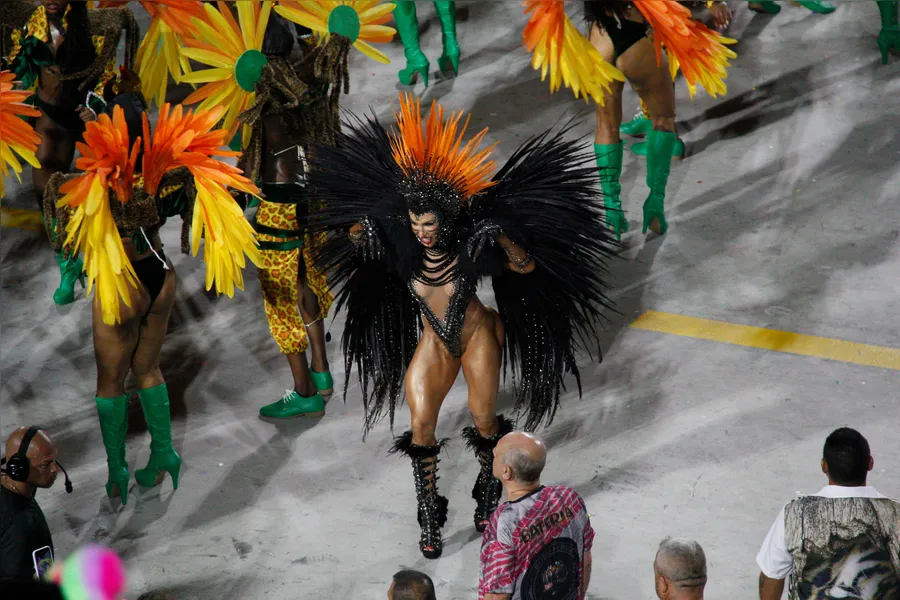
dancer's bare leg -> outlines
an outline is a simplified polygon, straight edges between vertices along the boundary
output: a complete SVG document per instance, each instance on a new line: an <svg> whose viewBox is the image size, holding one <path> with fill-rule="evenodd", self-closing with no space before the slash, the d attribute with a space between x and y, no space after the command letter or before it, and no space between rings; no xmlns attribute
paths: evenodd
<svg viewBox="0 0 900 600"><path fill-rule="evenodd" d="M461 365L468 389L468 403L475 427L482 437L489 437L497 433L499 427L496 410L496 406L500 383L503 337L503 326L498 314L490 308L484 308L480 319L466 345L461 360Z"/></svg>

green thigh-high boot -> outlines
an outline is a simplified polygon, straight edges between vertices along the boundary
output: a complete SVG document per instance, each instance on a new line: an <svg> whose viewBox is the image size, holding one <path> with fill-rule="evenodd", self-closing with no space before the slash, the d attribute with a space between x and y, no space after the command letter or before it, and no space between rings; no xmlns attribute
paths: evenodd
<svg viewBox="0 0 900 600"><path fill-rule="evenodd" d="M419 45L419 36L415 2L411 0L397 0L393 14L399 35L404 46L407 63L406 68L398 72L399 81L405 85L412 85L417 74L421 75L423 83L427 88L430 63L422 52Z"/></svg>
<svg viewBox="0 0 900 600"><path fill-rule="evenodd" d="M880 0L877 2L880 14L882 28L878 36L877 41L881 54L883 64L887 64L888 60L888 54L891 49L900 53L900 3L896 0Z"/></svg>
<svg viewBox="0 0 900 600"><path fill-rule="evenodd" d="M178 479L182 461L172 445L170 407L166 384L164 383L158 386L138 391L141 404L151 437L151 454L146 468L135 470L135 480L142 486L148 488L159 484L164 476L164 472L168 472L172 477L174 489L178 489Z"/></svg>
<svg viewBox="0 0 900 600"><path fill-rule="evenodd" d="M621 239L621 234L628 230L628 222L622 210L620 197L621 187L619 180L622 170L624 147L624 141L614 144L595 144L594 148L606 213L606 223L616 233L617 239Z"/></svg>
<svg viewBox="0 0 900 600"><path fill-rule="evenodd" d="M108 479L106 489L108 496L113 497L117 495L121 496L123 505L127 503L128 486L130 477L126 460L126 445L125 440L128 421L127 416L128 396L124 395L119 397L111 398L94 397L100 423L102 438L107 453Z"/></svg>
<svg viewBox="0 0 900 600"><path fill-rule="evenodd" d="M643 206L643 223L642 232L646 233L648 227L658 234L666 234L667 224L664 214L664 203L666 187L671 165L673 148L677 139L676 133L653 130L647 135L647 177L646 182L650 189L650 193Z"/></svg>
<svg viewBox="0 0 900 600"><path fill-rule="evenodd" d="M443 53L439 59L438 63L441 70L445 72L452 72L458 75L458 67L460 54L460 50L456 35L456 5L455 0L434 0L435 9L442 28L442 35Z"/></svg>

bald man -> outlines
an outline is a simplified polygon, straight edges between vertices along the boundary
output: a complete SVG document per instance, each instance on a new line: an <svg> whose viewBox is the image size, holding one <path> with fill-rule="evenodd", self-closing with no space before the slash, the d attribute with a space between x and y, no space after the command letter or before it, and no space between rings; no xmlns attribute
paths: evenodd
<svg viewBox="0 0 900 600"><path fill-rule="evenodd" d="M49 488L54 484L59 472L56 462L56 447L44 431L40 430L33 436L24 455L30 464L26 481L15 481L4 472L0 474L0 579L29 580L37 576L35 562L43 569L52 565L53 548L52 539L43 513L34 497L38 488ZM7 460L18 453L28 428L24 427L14 430L6 442L5 451Z"/></svg>
<svg viewBox="0 0 900 600"><path fill-rule="evenodd" d="M653 564L656 594L660 600L703 600L707 577L705 553L699 543L693 540L675 539L668 537L661 542Z"/></svg>
<svg viewBox="0 0 900 600"><path fill-rule="evenodd" d="M573 489L562 486L543 486L540 480L546 461L546 447L540 439L530 433L514 432L502 437L494 451L493 475L502 483L507 499L494 513L483 535L479 587L479 600L503 600L584 599L590 578L591 566L591 551L594 534L584 502Z"/></svg>

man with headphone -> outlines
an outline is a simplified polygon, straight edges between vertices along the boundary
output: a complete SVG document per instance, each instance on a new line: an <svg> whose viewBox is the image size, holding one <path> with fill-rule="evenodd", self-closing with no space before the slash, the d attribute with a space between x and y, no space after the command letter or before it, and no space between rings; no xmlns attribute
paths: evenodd
<svg viewBox="0 0 900 600"><path fill-rule="evenodd" d="M28 580L42 576L53 564L53 547L51 535L43 513L34 497L38 488L51 488L60 472L66 473L56 461L57 450L50 438L38 426L16 428L7 440L5 448L6 457L0 463L0 558L0 579ZM66 475L66 490L71 493L71 483Z"/></svg>

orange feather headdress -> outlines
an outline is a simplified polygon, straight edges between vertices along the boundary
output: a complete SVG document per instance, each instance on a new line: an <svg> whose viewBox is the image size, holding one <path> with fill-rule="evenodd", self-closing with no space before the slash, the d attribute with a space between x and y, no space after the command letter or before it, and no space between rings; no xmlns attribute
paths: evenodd
<svg viewBox="0 0 900 600"><path fill-rule="evenodd" d="M400 94L400 111L395 113L398 131L389 138L394 160L408 178L407 197L411 204L410 208L416 212L415 205L423 208L428 205L437 203L442 208L454 214L459 211L459 205L495 183L490 179L495 163L489 159L496 143L481 151L476 150L487 134L487 128L482 129L463 147L462 140L468 126L469 117L460 125L462 111L452 113L445 121L443 107L433 102L428 117L423 126L420 101L411 94ZM420 201L415 201L414 196L419 196ZM429 199L427 188L431 190Z"/></svg>

